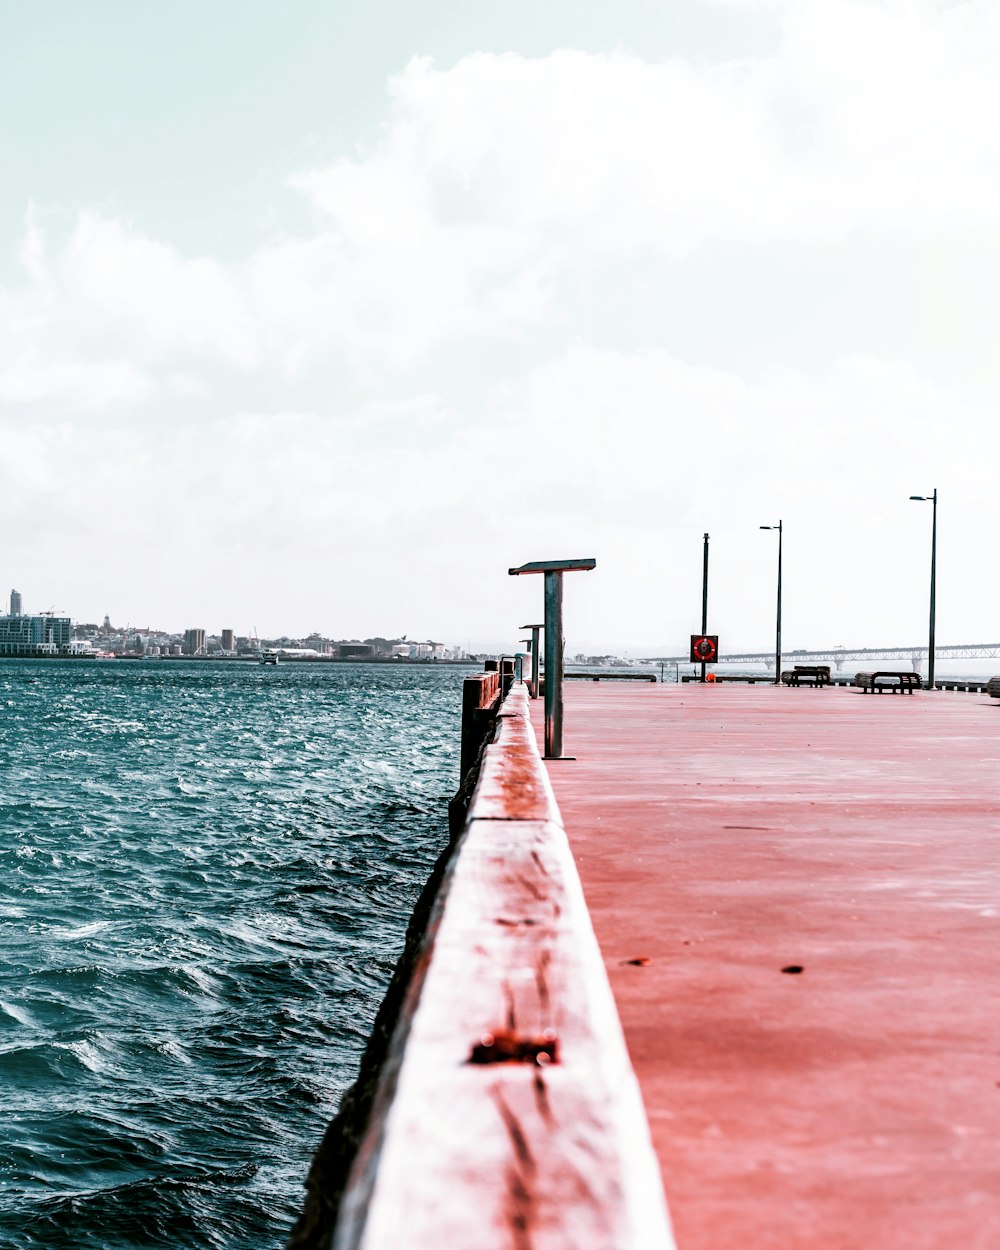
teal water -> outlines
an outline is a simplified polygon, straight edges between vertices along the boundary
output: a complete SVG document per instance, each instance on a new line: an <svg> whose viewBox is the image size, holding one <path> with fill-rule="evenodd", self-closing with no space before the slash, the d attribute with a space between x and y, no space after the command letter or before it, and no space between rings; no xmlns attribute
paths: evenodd
<svg viewBox="0 0 1000 1250"><path fill-rule="evenodd" d="M353 1073L401 945L410 909L446 839L446 803L456 785L461 669L378 665L254 665L206 662L6 662L0 663L0 941L0 1250L132 1250L139 1247L263 1249L282 1245L300 1206L308 1160Z"/></svg>

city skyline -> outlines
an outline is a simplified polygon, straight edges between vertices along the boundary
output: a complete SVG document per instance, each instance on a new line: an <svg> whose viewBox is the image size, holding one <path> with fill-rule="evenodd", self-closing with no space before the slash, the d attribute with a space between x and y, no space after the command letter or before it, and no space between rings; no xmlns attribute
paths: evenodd
<svg viewBox="0 0 1000 1250"><path fill-rule="evenodd" d="M254 631L239 636L233 628L223 627L214 634L203 627L187 627L181 631L134 625L115 626L106 614L102 623L74 621L51 610L33 613L22 611L22 596L12 589L9 613L0 613L0 656L7 658L37 658L190 657L247 658L280 653L289 658L435 660L464 659L463 649L429 639L372 637L362 640L338 638L315 632L300 638L283 634L270 638Z"/></svg>
<svg viewBox="0 0 1000 1250"><path fill-rule="evenodd" d="M585 652L676 650L700 622L701 533L712 533L709 623L727 645L765 652L773 635L775 544L759 527L784 522L784 635L795 645L919 640L926 633L931 517L908 499L939 491L937 636L960 641L994 636L1000 591L983 572L980 539L1000 522L991 469L1000 452L996 282L1000 269L999 13L981 0L672 0L614 6L377 1L361 8L301 0L290 15L261 0L178 1L167 10L109 0L36 6L16 1L0 11L0 108L6 157L0 196L0 484L10 515L30 518L3 546L11 585L35 586L77 619L211 620L299 637L331 620L353 638L412 628L476 651L513 645L518 621L538 616L538 590L505 573L525 560L595 556L598 570L565 590L568 645Z"/></svg>
<svg viewBox="0 0 1000 1250"><path fill-rule="evenodd" d="M20 591L13 588L10 592L8 617L58 617L72 620L75 631L90 630L99 635L163 635L177 638L193 634L200 635L199 647L204 647L207 639L219 642L224 650L231 649L235 640L244 642L260 635L255 625L241 632L231 627L222 626L216 632L199 625L172 628L146 623L142 625L128 620L123 624L114 624L106 612L100 625L95 621L88 621L54 607L38 609L23 609L24 597ZM301 641L310 638L342 642L363 641L356 638L336 638L331 634L314 629L302 634L293 635L280 630L264 640L271 641L295 638ZM405 633L392 637L394 642L405 641L409 635ZM381 639L387 640L389 635L375 634L363 640ZM416 637L410 640L417 646Z"/></svg>
<svg viewBox="0 0 1000 1250"><path fill-rule="evenodd" d="M70 619L74 637L124 640L141 638L160 644L170 642L186 653L201 654L214 648L224 653L275 645L299 648L319 645L323 647L358 644L376 644L375 653L390 653L393 644L405 643L410 647L433 649L435 653L453 658L466 655L493 655L510 652L512 645L502 640L474 648L459 642L450 635L447 643L406 633L390 634L381 631L364 637L338 634L335 630L312 629L299 635L282 629L264 636L254 626L242 632L230 627L183 626L172 628L150 623L114 623L106 613L101 624L50 610L22 612L23 597L19 591L10 590L10 615L14 615L15 602L24 617ZM585 654L591 661L603 657L610 661L653 661L667 656L673 661L688 655L687 639L669 641L658 647L629 646L587 650L571 639L566 644L567 659L579 663ZM908 653L926 651L926 638L864 640L850 644L814 639L796 639L784 649L785 657L806 652L834 656L866 649L898 649ZM951 639L937 643L940 651L959 648L971 650L970 655L953 657L942 655L942 663L967 670L970 659L991 657L993 648L1000 647L1000 635L980 638ZM773 654L773 648L740 647L738 638L724 641L719 658L722 664L747 659L750 653L765 659ZM518 638L514 648L522 650L528 639ZM199 636L192 648L191 635ZM972 665L979 671L990 666Z"/></svg>

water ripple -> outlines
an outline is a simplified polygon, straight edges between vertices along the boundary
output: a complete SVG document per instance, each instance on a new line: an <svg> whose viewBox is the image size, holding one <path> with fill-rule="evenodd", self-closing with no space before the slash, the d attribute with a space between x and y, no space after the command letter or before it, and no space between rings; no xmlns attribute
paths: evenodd
<svg viewBox="0 0 1000 1250"><path fill-rule="evenodd" d="M0 1126L0 1250L135 1250L139 1247L244 1250L281 1245L298 1208L309 1158L352 1075L398 953L410 908L445 839L446 804L455 783L461 669L405 666L257 666L207 663L77 663L9 661L0 664L0 706L5 707L0 790L0 864L7 887L0 905L0 1071L6 1114Z"/></svg>

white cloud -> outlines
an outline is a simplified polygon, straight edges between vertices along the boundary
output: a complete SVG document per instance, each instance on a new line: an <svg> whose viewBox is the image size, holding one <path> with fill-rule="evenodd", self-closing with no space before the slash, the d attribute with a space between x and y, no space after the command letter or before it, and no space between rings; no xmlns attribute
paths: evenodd
<svg viewBox="0 0 1000 1250"><path fill-rule="evenodd" d="M112 335L117 343L126 334L125 350L142 360L159 360L167 352L203 354L242 367L252 362L255 352L253 328L237 280L218 263L208 259L184 260L169 246L149 239L117 222L84 214L67 245L49 269L49 280L56 290L77 296L89 315L86 325L77 326L85 343L104 349Z"/></svg>
<svg viewBox="0 0 1000 1250"><path fill-rule="evenodd" d="M689 561L697 598L697 538L706 526L717 543L718 609L729 636L767 645L771 554L755 527L783 515L789 526L788 636L819 642L919 634L926 541L906 495L940 486L943 500L941 630L985 632L997 605L958 539L991 513L998 436L962 372L925 367L923 338L981 336L987 305L967 287L997 250L1000 17L992 6L788 2L781 45L770 58L711 66L564 51L543 59L472 54L446 70L415 60L393 82L386 126L373 148L296 180L315 213L312 233L276 239L239 264L192 258L122 222L84 213L66 240L53 242L30 214L22 248L24 284L0 293L0 415L7 438L0 487L11 514L33 518L19 538L19 570L75 611L121 614L142 603L151 621L182 626L176 613L352 634L389 629L491 638L532 592L505 579L508 564L549 554L598 554L601 572L579 589L574 628L593 640L683 638L690 620L680 589ZM803 288L841 255L876 259L879 248L895 250L885 274L920 270L930 254L947 278L926 289L926 316L885 280L821 309L807 359L778 318L737 366L720 347L727 292L724 279L700 301L700 336L681 353L665 328L684 316L683 268L710 254L722 273L731 260L780 255L785 274L801 263ZM842 332L878 290L870 317L900 327L889 355ZM603 305L608 290L628 316L629 280L649 266L661 288L623 329ZM948 577L963 590L964 615L949 621ZM891 592L879 560L855 556L895 550ZM852 595L834 589L848 559ZM80 542L80 557L67 562L66 535Z"/></svg>
<svg viewBox="0 0 1000 1250"><path fill-rule="evenodd" d="M21 252L29 282L20 289L0 291L0 404L21 407L36 405L77 412L144 400L161 387L169 395L184 372L184 362L207 362L245 369L255 358L254 328L237 276L211 260L184 260L169 246L149 239L119 223L84 213L64 246L50 255L42 230L30 212ZM186 388L198 383L190 377Z"/></svg>
<svg viewBox="0 0 1000 1250"><path fill-rule="evenodd" d="M496 301L497 291L529 274L534 292L544 293L553 273L647 252L673 257L713 245L820 244L843 241L857 231L911 239L994 223L1000 204L1000 136L992 120L1000 111L1000 85L993 70L1000 48L1000 22L991 8L970 4L947 10L839 1L789 5L780 50L770 58L703 68L676 61L650 65L630 56L562 51L542 60L490 55L469 56L447 71L417 59L392 83L394 110L378 149L297 180L322 211L348 271L363 272L393 312L384 327L387 340L400 333L416 350L459 320L481 331L509 316L538 317L539 302ZM411 323L414 291L425 301L419 325Z"/></svg>
<svg viewBox="0 0 1000 1250"><path fill-rule="evenodd" d="M29 286L0 296L5 343L0 371L0 396L19 403L78 388L83 406L133 399L169 371L189 372L188 360L239 370L274 367L293 377L314 358L338 351L372 353L404 367L438 344L573 318L557 294L560 278L651 256L671 260L711 248L842 246L855 236L880 237L895 247L993 230L1000 208L1000 77L1000 11L993 5L874 4L855 0L793 0L784 13L782 42L772 57L708 66L561 50L543 59L474 54L443 70L417 58L391 84L391 112L376 147L294 180L316 211L313 235L274 241L237 266L189 258L119 222L84 214L65 246L47 254L39 226L30 218L22 250Z"/></svg>
<svg viewBox="0 0 1000 1250"><path fill-rule="evenodd" d="M931 385L906 365L860 358L838 362L822 375L774 373L756 380L684 364L663 351L629 353L578 346L532 371L520 384L485 395L480 422L465 426L426 396L396 415L452 430L445 440L406 437L380 405L355 410L336 426L318 412L245 412L203 427L89 431L81 426L41 427L13 438L0 474L0 490L12 514L34 518L17 545L22 567L75 612L123 614L146 604L145 616L168 626L246 618L266 631L299 627L361 636L385 629L485 640L537 602L504 575L509 564L557 555L596 555L600 563L592 584L573 590L572 636L592 641L676 642L688 632L698 595L700 534L713 533L713 616L730 645L768 645L773 551L756 527L783 518L787 529L787 632L792 644L919 639L926 595L927 522L907 497L938 485L942 493L940 632L943 641L995 633L996 596L977 574L978 551L964 541L992 506L991 468L1000 452L991 415ZM373 455L369 426L388 420L385 444ZM72 569L64 563L67 535L77 547ZM941 413L952 418L947 439L941 436Z"/></svg>

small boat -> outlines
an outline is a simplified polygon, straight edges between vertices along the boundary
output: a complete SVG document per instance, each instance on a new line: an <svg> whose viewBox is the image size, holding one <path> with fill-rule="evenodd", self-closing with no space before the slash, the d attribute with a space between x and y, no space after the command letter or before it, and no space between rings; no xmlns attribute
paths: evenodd
<svg viewBox="0 0 1000 1250"><path fill-rule="evenodd" d="M268 649L261 652L259 659L261 664L268 664L277 665L279 660L279 654L277 650L272 649Z"/></svg>

